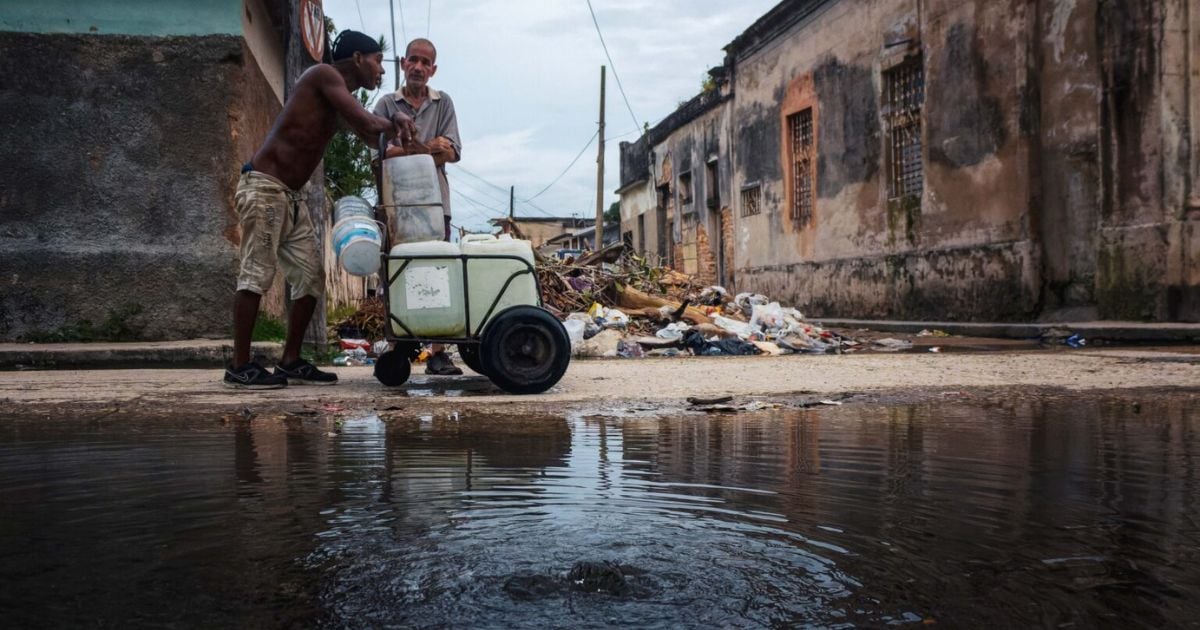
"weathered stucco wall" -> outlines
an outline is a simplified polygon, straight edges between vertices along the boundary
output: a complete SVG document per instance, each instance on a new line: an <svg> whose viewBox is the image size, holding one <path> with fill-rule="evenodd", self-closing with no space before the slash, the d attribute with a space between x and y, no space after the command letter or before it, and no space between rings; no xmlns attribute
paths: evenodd
<svg viewBox="0 0 1200 630"><path fill-rule="evenodd" d="M720 234L720 208L723 201L728 199L732 165L728 135L730 110L726 101L716 104L689 123L675 130L653 147L653 177L660 190L666 190L670 196L669 207L674 209L672 238L682 272L698 276L702 283L717 282L716 262L721 242L717 238L709 239L708 234ZM655 207L650 207L648 222L654 217Z"/></svg>
<svg viewBox="0 0 1200 630"><path fill-rule="evenodd" d="M810 315L915 319L1006 320L1132 319L1200 322L1200 0L792 0L778 4L727 47L733 97L724 133L733 166L721 196L729 204L731 279L739 290L758 291L797 306ZM897 119L888 98L888 73L919 58L925 87L919 116L920 196L890 195L890 130ZM679 173L688 170L714 121L689 114L695 98L640 140L652 144L657 184L672 186L665 205L685 211L678 196ZM788 116L811 111L814 203L794 213L793 161ZM718 222L696 221L696 243L723 232ZM757 190L759 213L748 213L743 195ZM676 241L685 246L693 241L684 220ZM676 265L699 259L684 251ZM675 172L665 177L664 156Z"/></svg>
<svg viewBox="0 0 1200 630"><path fill-rule="evenodd" d="M260 143L279 105L239 36L144 37L0 33L0 121L0 266L0 339L15 339L77 326L84 320L100 325L115 314L148 340L227 336L235 277L237 229L231 202L239 166Z"/></svg>
<svg viewBox="0 0 1200 630"><path fill-rule="evenodd" d="M761 291L818 316L986 319L1030 318L1038 307L1037 249L1029 239L1026 145L1019 126L1026 62L1021 53L1026 24L1010 5L985 2L925 2L921 15L912 1L832 2L768 45L737 61L734 86L735 191L757 183L761 187L762 212L744 217L735 198L736 272L741 289ZM919 202L888 201L884 72L914 53L922 53L925 82L922 132L924 187ZM810 106L813 112L816 158L814 217L805 224L791 220L786 172L791 167L785 116Z"/></svg>
<svg viewBox="0 0 1200 630"><path fill-rule="evenodd" d="M238 17L241 0L155 0L149 3L142 0L102 0L83 2L76 0L41 0L34 2L6 0L0 13L0 31L41 33L158 36L207 35L216 34L234 35L241 32Z"/></svg>

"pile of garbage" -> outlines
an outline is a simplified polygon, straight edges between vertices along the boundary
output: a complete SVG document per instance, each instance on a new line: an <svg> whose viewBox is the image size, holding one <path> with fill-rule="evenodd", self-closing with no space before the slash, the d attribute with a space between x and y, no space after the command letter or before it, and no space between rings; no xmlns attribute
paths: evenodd
<svg viewBox="0 0 1200 630"><path fill-rule="evenodd" d="M620 243L578 261L539 260L538 272L545 306L563 320L576 356L624 357L633 358L650 355L671 356L686 353L699 356L805 353L842 353L861 345L853 339L805 321L803 314L763 295L748 292L731 295L721 286L698 286L693 277L668 268L652 266L647 259L628 252Z"/></svg>
<svg viewBox="0 0 1200 630"><path fill-rule="evenodd" d="M806 321L801 312L755 292L732 295L721 286L699 286L694 277L652 263L650 259L630 252L622 242L580 258L563 260L539 258L536 266L544 307L564 322L575 356L639 358L649 356L777 355L795 353L844 353L869 344L875 350L904 349L901 344L891 349L876 343L866 344ZM343 344L343 353L350 364L366 364L379 353L376 347L384 337L385 315L382 299L366 297L352 316L333 324Z"/></svg>

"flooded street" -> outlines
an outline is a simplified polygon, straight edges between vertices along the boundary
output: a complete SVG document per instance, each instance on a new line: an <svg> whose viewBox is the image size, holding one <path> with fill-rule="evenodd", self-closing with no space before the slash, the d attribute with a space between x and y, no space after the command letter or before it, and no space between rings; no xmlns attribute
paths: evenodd
<svg viewBox="0 0 1200 630"><path fill-rule="evenodd" d="M211 417L144 418L116 415L92 419L0 416L0 612L7 626L206 626L705 627L939 625L946 627L1189 627L1200 618L1200 397L1186 393L1137 397L1089 393L980 399L965 396L908 405L851 405L732 414L612 417L580 415L512 420L441 412L427 417L304 417L224 421Z"/></svg>

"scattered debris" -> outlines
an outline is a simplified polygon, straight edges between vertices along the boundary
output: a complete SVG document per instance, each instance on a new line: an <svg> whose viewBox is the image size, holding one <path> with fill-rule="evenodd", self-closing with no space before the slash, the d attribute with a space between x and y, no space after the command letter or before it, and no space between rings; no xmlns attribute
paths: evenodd
<svg viewBox="0 0 1200 630"><path fill-rule="evenodd" d="M864 350L895 351L912 349L911 341L889 338L869 342L856 340L806 321L802 313L764 295L745 292L731 297L728 290L719 286L704 286L695 278L666 267L654 266L647 257L637 255L621 242L575 259L537 258L536 271L541 288L543 307L563 321L575 357L666 357L687 354L699 356L728 355L837 354ZM334 324L342 352L334 361L339 365L368 365L388 347L383 340L386 324L382 299L374 297L363 299L354 315ZM950 336L941 330L924 330L918 336Z"/></svg>

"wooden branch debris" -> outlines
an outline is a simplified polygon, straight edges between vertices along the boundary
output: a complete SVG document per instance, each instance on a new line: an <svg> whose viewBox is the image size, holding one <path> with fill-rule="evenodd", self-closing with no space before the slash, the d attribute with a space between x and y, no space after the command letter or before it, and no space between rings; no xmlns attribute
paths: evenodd
<svg viewBox="0 0 1200 630"><path fill-rule="evenodd" d="M644 315L647 309L658 311L666 305L679 318L693 325L702 324L710 324L714 322L703 310L682 303L651 295L628 286L618 285L617 306L628 314L635 310Z"/></svg>

